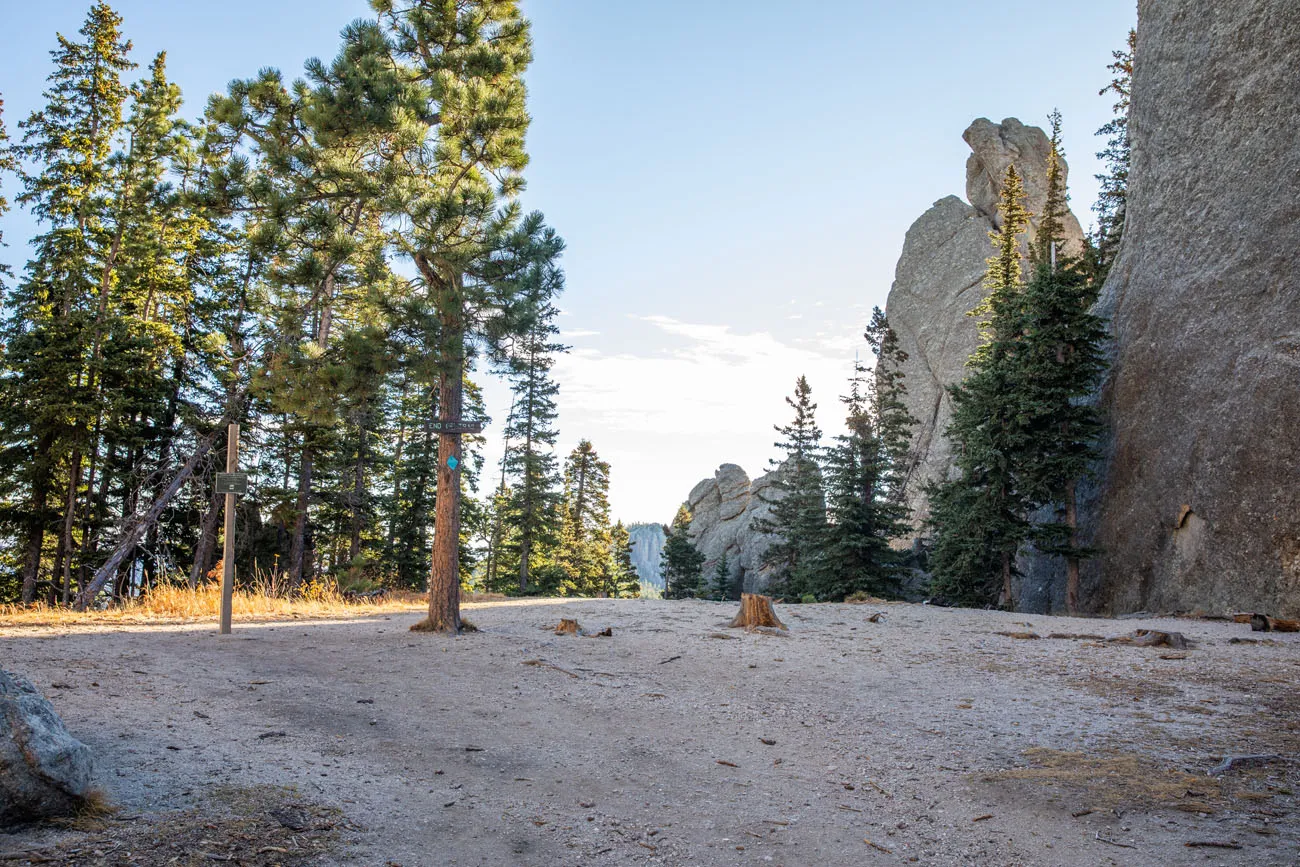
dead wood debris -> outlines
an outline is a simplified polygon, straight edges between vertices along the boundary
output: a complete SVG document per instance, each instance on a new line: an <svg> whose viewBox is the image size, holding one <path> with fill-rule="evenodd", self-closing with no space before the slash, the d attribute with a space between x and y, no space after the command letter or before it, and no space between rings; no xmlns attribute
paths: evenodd
<svg viewBox="0 0 1300 867"><path fill-rule="evenodd" d="M1139 647L1161 647L1166 646L1176 650L1187 650L1191 645L1185 636L1177 632L1167 632L1155 630L1138 629L1127 635L1113 637L1106 639L1108 643L1117 644L1126 644Z"/></svg>
<svg viewBox="0 0 1300 867"><path fill-rule="evenodd" d="M1258 613L1253 613L1246 615L1235 615L1233 619L1242 622L1239 618L1244 616L1254 632L1300 632L1300 621L1281 619Z"/></svg>
<svg viewBox="0 0 1300 867"><path fill-rule="evenodd" d="M1033 632L1022 632L999 631L992 634L1000 636L1024 640L1036 640L1041 639L1041 636Z"/></svg>
<svg viewBox="0 0 1300 867"><path fill-rule="evenodd" d="M1238 843L1215 841L1190 841L1183 844L1189 848L1215 848L1236 850L1240 850L1244 847Z"/></svg>
<svg viewBox="0 0 1300 867"><path fill-rule="evenodd" d="M576 679L581 679L581 676L573 672L551 663L540 659L525 660L520 664L537 667L546 667L560 672Z"/></svg>
<svg viewBox="0 0 1300 867"><path fill-rule="evenodd" d="M607 627L601 630L593 632L582 629L576 619L567 618L563 618L553 632L557 635L575 635L581 637L613 637L612 627Z"/></svg>
<svg viewBox="0 0 1300 867"><path fill-rule="evenodd" d="M1206 773L1210 776L1216 776L1236 770L1252 769L1279 762L1289 762L1293 760L1278 754L1266 754L1262 755L1249 755L1227 756Z"/></svg>

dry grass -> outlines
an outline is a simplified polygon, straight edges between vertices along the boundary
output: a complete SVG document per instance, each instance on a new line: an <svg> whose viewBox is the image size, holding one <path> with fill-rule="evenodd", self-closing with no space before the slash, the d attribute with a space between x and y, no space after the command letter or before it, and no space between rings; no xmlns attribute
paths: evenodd
<svg viewBox="0 0 1300 867"><path fill-rule="evenodd" d="M0 626L65 626L148 623L188 623L203 620L215 620L219 617L221 597L219 586L212 584L193 589L181 586L163 586L152 589L145 596L103 609L83 612L40 604L28 607L12 605L0 606ZM253 590L240 590L233 596L233 619L238 622L290 619L329 619L418 610L425 605L425 596L409 592L392 592L375 601L347 601L335 589L317 586L302 596L289 598L271 595Z"/></svg>
<svg viewBox="0 0 1300 867"><path fill-rule="evenodd" d="M1018 781L1068 790L1079 795L1089 808L1137 807L1148 808L1166 807L1195 812L1212 812L1223 803L1223 792L1219 780L1161 766L1131 753L1113 753L1102 755L1034 748L1025 752L1031 766L996 772L982 777L987 782Z"/></svg>

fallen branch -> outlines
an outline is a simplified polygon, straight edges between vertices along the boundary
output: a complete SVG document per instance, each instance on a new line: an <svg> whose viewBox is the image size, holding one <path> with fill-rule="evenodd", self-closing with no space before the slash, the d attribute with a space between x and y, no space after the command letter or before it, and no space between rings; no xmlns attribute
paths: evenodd
<svg viewBox="0 0 1300 867"><path fill-rule="evenodd" d="M522 662L521 664L530 666L545 667L558 671L576 679L581 679L581 676L573 672L553 664L540 659L530 659Z"/></svg>
<svg viewBox="0 0 1300 867"><path fill-rule="evenodd" d="M1194 848L1215 848L1237 850L1244 848L1239 844L1229 842L1211 841L1192 841L1184 843L1185 847Z"/></svg>

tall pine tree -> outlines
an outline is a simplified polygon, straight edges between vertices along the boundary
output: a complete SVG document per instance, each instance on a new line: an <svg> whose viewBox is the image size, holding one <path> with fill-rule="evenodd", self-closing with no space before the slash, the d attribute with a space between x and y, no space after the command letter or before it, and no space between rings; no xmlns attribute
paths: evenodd
<svg viewBox="0 0 1300 867"><path fill-rule="evenodd" d="M1130 28L1125 49L1112 52L1114 62L1107 67L1113 74L1112 80L1099 94L1115 93L1116 99L1113 108L1114 117L1097 131L1097 135L1107 136L1106 147L1095 156L1105 164L1106 171L1095 176L1099 183L1098 199L1092 208L1098 219L1093 242L1099 272L1098 279L1103 281L1117 254L1125 225L1127 187L1131 156L1128 123L1133 67L1136 50L1136 31Z"/></svg>
<svg viewBox="0 0 1300 867"><path fill-rule="evenodd" d="M954 478L928 488L934 541L931 555L932 591L951 602L969 605L1010 604L1015 556L1028 531L1026 498L1016 485L1015 464L1024 447L1017 346L1024 327L1024 314L1020 240L1030 217L1023 204L1023 185L1013 165L1008 167L1000 205L1001 227L990 234L996 253L989 259L985 285L989 293L973 314L979 316L982 344L969 362L967 379L949 389L955 410L945 435L955 444Z"/></svg>
<svg viewBox="0 0 1300 867"><path fill-rule="evenodd" d="M805 376L800 376L796 382L794 395L785 399L795 416L789 425L774 427L784 438L774 446L784 452L784 459L775 462L769 515L754 522L756 531L776 536L763 555L764 565L771 569L774 584L785 595L798 598L815 592L821 570L825 567L826 511L820 463L822 457L821 432L815 421L816 404L811 401L811 389Z"/></svg>
<svg viewBox="0 0 1300 867"><path fill-rule="evenodd" d="M664 598L669 599L694 598L701 595L703 579L701 572L706 557L692 544L689 534L692 516L685 503L679 508L671 525L665 528L666 539L663 551L663 574L665 582Z"/></svg>

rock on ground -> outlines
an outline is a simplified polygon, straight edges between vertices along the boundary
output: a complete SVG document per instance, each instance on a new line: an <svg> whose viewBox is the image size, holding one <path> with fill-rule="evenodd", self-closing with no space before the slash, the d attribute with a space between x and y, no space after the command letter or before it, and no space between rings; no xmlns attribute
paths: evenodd
<svg viewBox="0 0 1300 867"><path fill-rule="evenodd" d="M1113 318L1114 366L1103 399L1114 434L1101 499L1097 543L1103 552L1095 599L1110 610L1218 608L1252 608L1285 615L1300 613L1300 265L1300 6L1292 0L1142 0L1130 116L1132 158L1125 237L1099 307Z"/></svg>
<svg viewBox="0 0 1300 867"><path fill-rule="evenodd" d="M922 487L947 475L953 452L944 434L952 413L947 388L965 377L967 360L979 345L978 322L968 314L984 299L983 279L992 249L989 234L998 224L997 207L1007 166L1013 163L1024 180L1032 234L1045 203L1049 140L1043 130L1010 117L997 124L980 117L962 135L973 151L967 162L967 194L970 204L953 195L938 201L908 229L887 304L888 318L909 358L902 367L909 411L919 422L914 431L914 466L907 481L907 501L918 529L929 512ZM1076 218L1070 213L1065 220L1066 251L1076 253L1082 248L1083 233Z"/></svg>
<svg viewBox="0 0 1300 867"><path fill-rule="evenodd" d="M88 793L93 771L89 748L70 735L48 700L24 677L0 669L0 829L34 820L68 815L79 807Z"/></svg>

